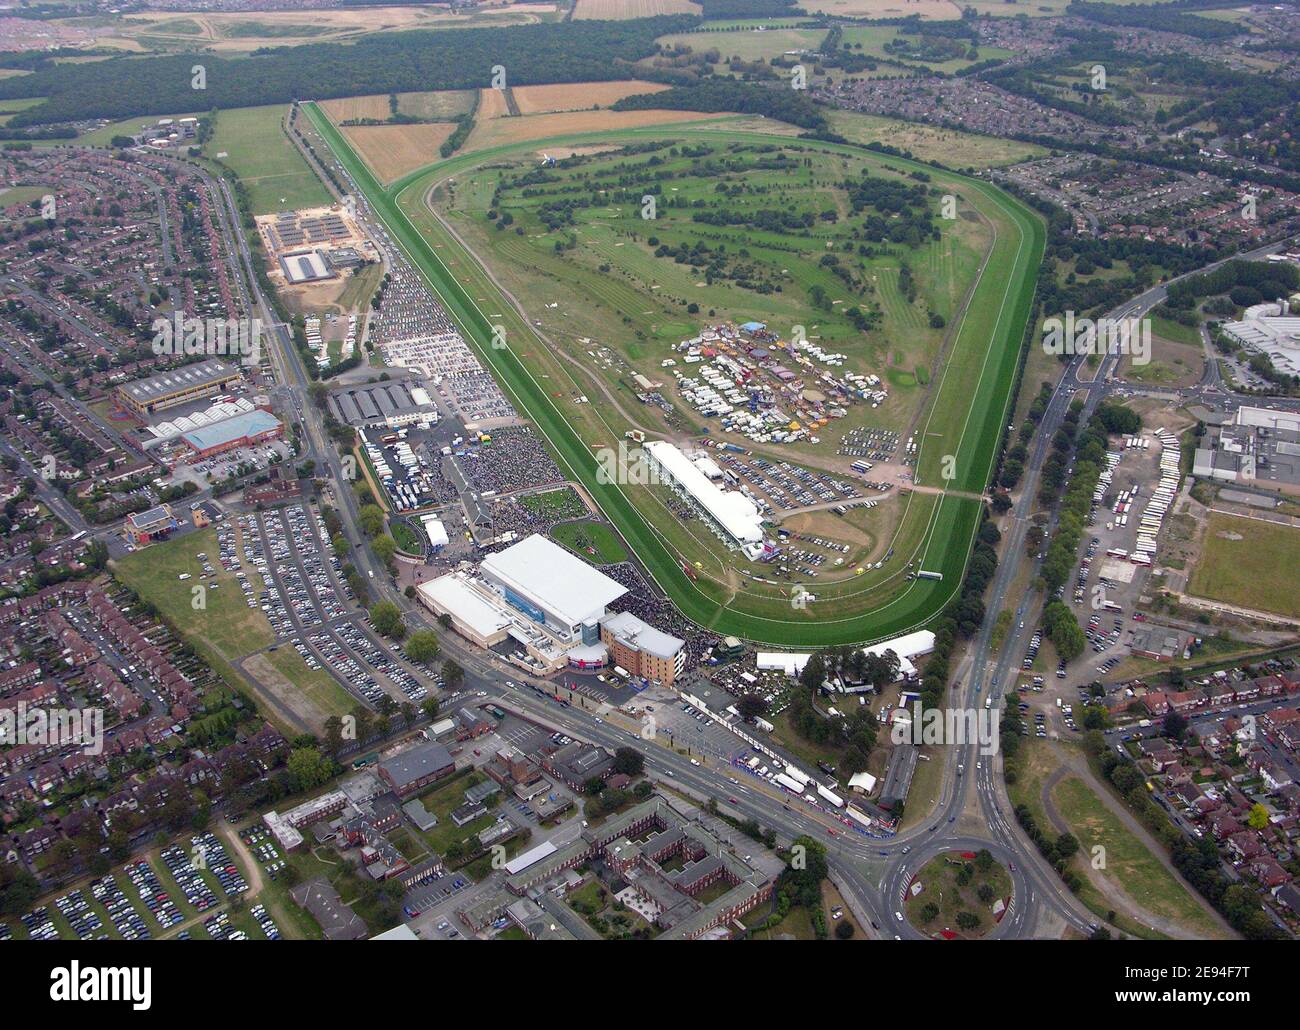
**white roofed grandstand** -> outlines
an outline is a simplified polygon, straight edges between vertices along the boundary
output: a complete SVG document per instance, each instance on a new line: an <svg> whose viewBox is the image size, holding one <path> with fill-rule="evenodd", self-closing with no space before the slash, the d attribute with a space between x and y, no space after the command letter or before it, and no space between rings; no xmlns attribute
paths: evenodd
<svg viewBox="0 0 1300 1030"><path fill-rule="evenodd" d="M722 490L682 451L673 444L662 441L653 441L643 445L650 467L657 470L662 477L692 500L729 539L742 547L761 545L763 538L762 518L755 503L739 492Z"/></svg>

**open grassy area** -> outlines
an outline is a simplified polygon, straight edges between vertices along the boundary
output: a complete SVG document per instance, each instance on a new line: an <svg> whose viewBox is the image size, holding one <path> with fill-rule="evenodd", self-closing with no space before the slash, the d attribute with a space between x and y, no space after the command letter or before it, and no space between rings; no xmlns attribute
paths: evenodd
<svg viewBox="0 0 1300 1030"><path fill-rule="evenodd" d="M436 826L427 831L414 831L430 849L441 855L445 855L448 847L454 842L463 842L494 823L498 817L490 808L488 813L462 826L457 826L451 817L453 811L465 804L464 792L471 787L483 782L485 777L482 773L475 771L433 787L418 797L427 811L435 815L438 821Z"/></svg>
<svg viewBox="0 0 1300 1030"><path fill-rule="evenodd" d="M617 535L610 527L602 523L585 521L565 523L557 526L551 532L553 538L593 563L603 565L616 564L627 560L628 555Z"/></svg>
<svg viewBox="0 0 1300 1030"><path fill-rule="evenodd" d="M234 660L271 644L275 638L264 615L259 609L249 607L233 573L227 572L216 563L217 530L210 528L141 549L114 564L114 573L120 581L150 603L187 638L197 638L227 660ZM200 579L203 564L194 556L205 552L218 572L212 579ZM196 597L202 597L204 607L195 607ZM183 581L177 577L187 572L191 578Z"/></svg>
<svg viewBox="0 0 1300 1030"><path fill-rule="evenodd" d="M249 193L251 207L254 215L271 214L282 210L328 205L331 197L282 128L282 123L288 109L286 104L224 110L217 115L215 132L204 148L204 155L228 166L238 175Z"/></svg>
<svg viewBox="0 0 1300 1030"><path fill-rule="evenodd" d="M344 715L356 708L357 702L334 678L322 669L309 669L300 655L292 647L281 647L273 652L267 652L264 656L274 670L326 715Z"/></svg>
<svg viewBox="0 0 1300 1030"><path fill-rule="evenodd" d="M564 466L580 481L681 610L701 624L757 640L807 645L874 639L916 627L934 615L958 590L978 512L978 502L949 492L936 501L918 502L915 493L903 503L927 517L910 519L911 552L924 567L944 572L944 580L902 582L901 568L894 566L892 587L863 582L835 595L834 613L808 612L808 621L793 624L787 598L742 595L724 573L720 580L692 580L681 570L676 523L660 514L637 508L622 488L598 482L591 445L621 434L622 427L609 426L595 404L586 425L574 425L570 405L556 405L554 385L543 385L546 368L560 370L527 321L505 302L480 265L466 254L422 205L428 186L450 174L463 181L477 165L509 155L509 147L453 158L384 190L314 105L307 104L308 115L358 183L400 246L407 252L515 402L532 416ZM1032 284L1043 242L1041 222L992 186L845 145L804 143L841 161L864 160L904 173L925 171L939 189L952 189L1000 230L965 311L955 316L950 356L932 383L922 422L921 481L936 481L945 453L954 455L957 477L949 487L982 491L988 477L1006 406ZM724 145L754 138L717 128L673 127L670 137ZM494 316L499 311L512 346L494 350L490 345ZM663 129L621 131L617 137L643 142L666 136ZM553 141L559 145L592 143L592 137L569 136Z"/></svg>
<svg viewBox="0 0 1300 1030"><path fill-rule="evenodd" d="M1030 143L987 136L847 110L830 109L826 112L833 131L854 142L861 143L882 142L910 152L919 160L935 160L960 169L979 169L1016 163L1046 154L1046 149Z"/></svg>
<svg viewBox="0 0 1300 1030"><path fill-rule="evenodd" d="M1300 617L1300 593L1293 588L1294 570L1300 566L1300 529L1251 517L1211 512L1203 539L1202 554L1191 576L1188 591L1192 595L1292 617Z"/></svg>
<svg viewBox="0 0 1300 1030"><path fill-rule="evenodd" d="M1221 929L1202 904L1179 883L1160 860L1107 808L1088 785L1075 776L1067 776L1056 784L1052 792L1053 801L1079 840L1081 853L1090 858L1094 847L1104 847L1104 865L1100 870L1105 879L1151 914L1176 921L1200 937L1222 937Z"/></svg>
<svg viewBox="0 0 1300 1030"><path fill-rule="evenodd" d="M1012 891L1010 873L988 855L982 862L978 857L970 860L956 851L932 858L916 875L922 889L919 893L908 895L905 905L908 921L919 930L933 934L942 932L955 934L958 938L975 939L984 936L996 926L994 908L998 900L1008 905ZM962 928L958 921L960 913L967 913L979 921L969 928Z"/></svg>

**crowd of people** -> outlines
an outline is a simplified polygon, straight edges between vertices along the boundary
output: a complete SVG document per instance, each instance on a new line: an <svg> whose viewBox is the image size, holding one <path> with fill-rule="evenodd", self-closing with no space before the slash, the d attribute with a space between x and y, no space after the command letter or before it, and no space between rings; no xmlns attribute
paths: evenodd
<svg viewBox="0 0 1300 1030"><path fill-rule="evenodd" d="M494 430L491 434L491 441L459 458L461 468L473 487L480 492L508 493L525 488L563 481L565 477L547 452L541 439L529 426L515 426Z"/></svg>

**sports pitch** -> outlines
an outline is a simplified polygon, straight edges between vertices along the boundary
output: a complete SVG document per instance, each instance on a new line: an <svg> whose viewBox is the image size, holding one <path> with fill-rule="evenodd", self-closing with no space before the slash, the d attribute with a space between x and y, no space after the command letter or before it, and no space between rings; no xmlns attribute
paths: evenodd
<svg viewBox="0 0 1300 1030"><path fill-rule="evenodd" d="M423 204L430 187L450 176L462 179L481 164L535 149L534 143L500 147L451 159L405 177L384 191L322 112L309 103L304 109L371 202L374 211L432 287L519 408L530 416L574 479L581 482L663 590L686 616L713 631L784 646L815 646L874 640L917 628L936 616L957 594L979 515L978 495L985 489L1003 424L1043 243L1042 224L1027 210L989 185L897 158L871 154L879 167L924 172L975 205L994 227L992 244L956 326L950 352L939 371L919 427L918 481L941 489L908 494L895 538L900 559L913 558L918 567L943 573L942 581L904 579L905 560L894 561L888 572L844 581L801 610L793 610L787 595L754 593L720 556L695 579L683 570L683 540L666 507L641 503L624 488L598 481L591 440L622 435L594 405L580 411L557 399L542 361L548 350L487 274ZM731 131L723 119L703 126L631 129L612 134L571 135L546 142L556 147L611 142L641 142L667 136L685 141L723 144L754 141L754 134ZM817 142L808 144L828 153L861 158L862 148ZM494 350L490 344L495 323L505 324L510 347ZM939 472L948 463L956 475L945 481Z"/></svg>

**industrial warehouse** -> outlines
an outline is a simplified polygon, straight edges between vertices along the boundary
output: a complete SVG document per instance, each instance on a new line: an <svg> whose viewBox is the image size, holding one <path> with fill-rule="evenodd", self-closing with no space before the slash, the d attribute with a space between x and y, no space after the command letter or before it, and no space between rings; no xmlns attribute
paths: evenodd
<svg viewBox="0 0 1300 1030"><path fill-rule="evenodd" d="M239 368L214 359L181 367L121 385L116 390L116 399L124 410L143 420L155 412L215 395L242 381L242 374Z"/></svg>
<svg viewBox="0 0 1300 1030"><path fill-rule="evenodd" d="M628 593L626 588L543 536L536 534L484 559L476 568L465 562L455 571L418 586L418 600L437 615L450 617L452 628L480 647L498 650L528 669L548 673L567 667L596 669L612 663L633 677L669 686L685 663L685 642L653 627L629 613L610 613L607 607Z"/></svg>

